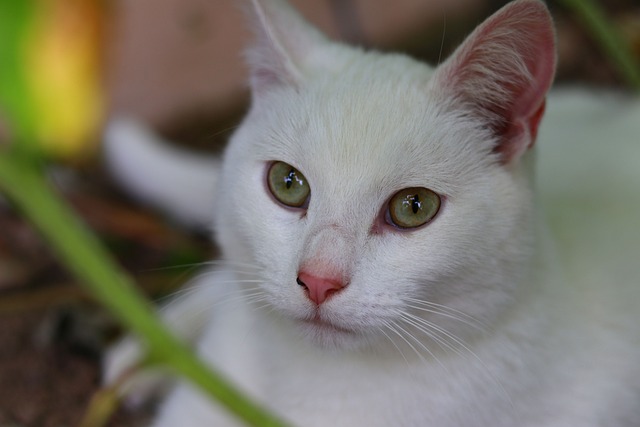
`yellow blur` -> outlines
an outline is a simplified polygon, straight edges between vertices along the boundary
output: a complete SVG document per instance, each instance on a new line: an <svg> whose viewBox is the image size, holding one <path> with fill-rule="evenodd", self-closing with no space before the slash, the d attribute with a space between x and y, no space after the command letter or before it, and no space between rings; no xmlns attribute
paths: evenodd
<svg viewBox="0 0 640 427"><path fill-rule="evenodd" d="M92 152L95 147L96 134L101 124L104 108L101 74L101 48L102 44L100 4L93 0L40 0L25 43L25 77L32 101L35 124L35 135L47 155L58 158L76 159Z"/></svg>

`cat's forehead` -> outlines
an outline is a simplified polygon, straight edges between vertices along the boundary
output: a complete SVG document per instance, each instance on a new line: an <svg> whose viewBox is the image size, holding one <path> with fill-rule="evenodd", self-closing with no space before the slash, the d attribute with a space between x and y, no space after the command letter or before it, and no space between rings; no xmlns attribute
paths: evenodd
<svg viewBox="0 0 640 427"><path fill-rule="evenodd" d="M259 150L266 160L283 160L298 168L310 178L317 177L332 177L335 182L356 181L362 186L368 183L378 191L388 187L388 191L410 186L427 186L445 193L457 184L456 178L470 171L487 150L475 140L473 124L458 111L452 111L447 102L428 86L433 70L406 57L395 55L365 54L360 58L331 73L313 75L304 87L274 96L274 104L263 123L265 130L263 142Z"/></svg>

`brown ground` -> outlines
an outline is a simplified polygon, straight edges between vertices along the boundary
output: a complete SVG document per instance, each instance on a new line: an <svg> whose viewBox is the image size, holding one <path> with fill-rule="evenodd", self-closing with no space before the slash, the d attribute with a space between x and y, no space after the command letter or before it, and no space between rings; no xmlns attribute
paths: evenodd
<svg viewBox="0 0 640 427"><path fill-rule="evenodd" d="M57 263L37 234L0 199L0 427L78 427L90 400L100 383L99 373L100 355L105 347L120 331L111 317L90 301ZM179 275L186 269L156 270L163 266L178 266L206 260L212 251L204 236L194 235L167 224L160 218L135 207L112 188L101 169L95 163L57 177L64 185L65 193L82 216L99 235L122 264L134 275L153 299L163 295L180 283ZM562 15L562 9L553 7L557 17L561 63L558 77L560 81L585 82L609 86L623 86L611 67L606 65L576 22ZM200 111L197 120L184 116L164 127L175 136L196 140L215 133L206 123L219 123L219 117L210 117ZM633 0L609 2L620 27L625 28L640 54L640 11ZM148 416L148 410L130 411L119 409L108 424L112 427L136 426Z"/></svg>
<svg viewBox="0 0 640 427"><path fill-rule="evenodd" d="M59 266L35 233L23 222L5 208L0 209L0 296L0 427L53 427L78 426L93 394L100 386L100 357L104 347L122 332L110 315L95 304ZM142 288L156 299L178 287L188 266L165 271L156 269L160 265L182 266L203 261L212 253L211 246L203 236L192 236L166 225L163 221L123 203L116 194L108 194L107 187L100 196L87 188L69 198L87 221L96 230L125 267L133 273ZM108 425L115 427L134 426L147 417L148 410L136 411L119 410Z"/></svg>

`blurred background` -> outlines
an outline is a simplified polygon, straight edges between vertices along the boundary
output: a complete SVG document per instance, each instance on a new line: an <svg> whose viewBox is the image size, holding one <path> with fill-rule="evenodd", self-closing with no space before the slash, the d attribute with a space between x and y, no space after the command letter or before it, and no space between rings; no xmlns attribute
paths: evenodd
<svg viewBox="0 0 640 427"><path fill-rule="evenodd" d="M167 138L195 150L218 152L247 108L249 97L241 51L250 38L238 0L48 0L30 1L0 0L0 53L7 54L7 34L17 35L24 62L13 71L0 56L0 99L19 83L31 89L37 134L54 161L50 170L51 180L150 297L158 302L182 283L196 264L215 256L215 249L205 233L187 230L136 204L114 185L100 159L100 131L111 116L124 115L136 117ZM55 427L78 426L100 381L99 369L101 352L121 331L117 323L88 297L59 263L36 232L0 195L0 427ZM506 1L486 0L291 0L306 18L335 39L385 51L400 51L435 64L444 57L480 22ZM557 24L559 63L556 85L582 85L624 91L631 90L575 14L554 1L548 2ZM601 1L609 18L640 58L640 5L637 0ZM108 424L113 427L134 426L149 415L149 408L119 409ZM0 105L0 147L8 144L17 133L6 105Z"/></svg>

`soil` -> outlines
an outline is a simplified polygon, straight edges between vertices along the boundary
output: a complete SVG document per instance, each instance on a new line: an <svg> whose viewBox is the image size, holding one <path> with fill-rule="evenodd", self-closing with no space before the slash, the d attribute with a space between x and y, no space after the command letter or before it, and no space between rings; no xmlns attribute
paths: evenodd
<svg viewBox="0 0 640 427"><path fill-rule="evenodd" d="M101 387L100 364L104 349L122 334L122 329L110 314L95 303L58 263L34 230L6 206L0 204L0 334L0 427L75 427L80 425L94 395ZM166 221L130 204L117 193L111 191L108 184L94 182L87 186L87 177L74 176L74 190L63 192L70 202L116 256L120 264L132 273L142 290L154 300L158 300L177 288L192 265L208 259L214 254L205 236L190 233L170 225ZM108 427L141 426L150 418L151 407L130 408L121 406L111 415ZM157 269L162 265L176 267L166 270Z"/></svg>

